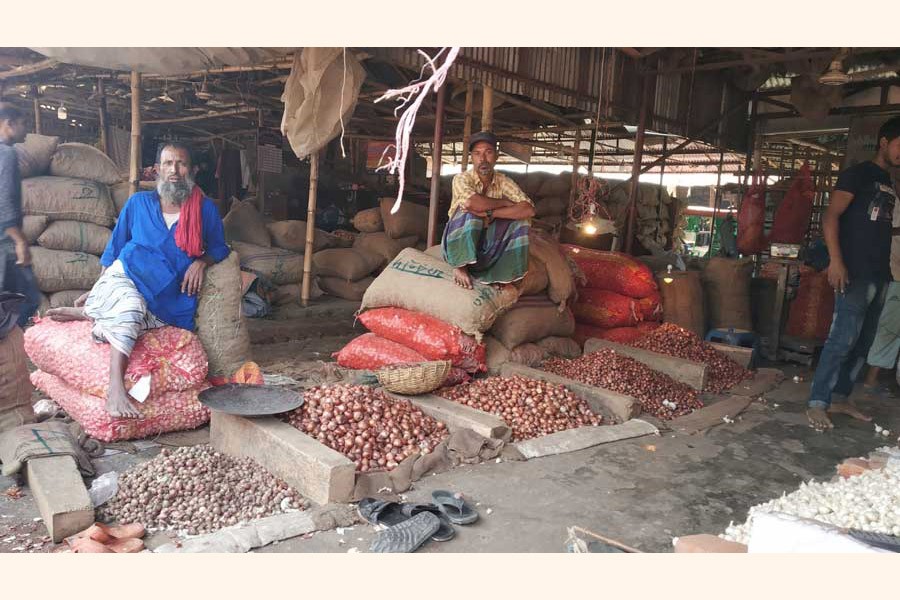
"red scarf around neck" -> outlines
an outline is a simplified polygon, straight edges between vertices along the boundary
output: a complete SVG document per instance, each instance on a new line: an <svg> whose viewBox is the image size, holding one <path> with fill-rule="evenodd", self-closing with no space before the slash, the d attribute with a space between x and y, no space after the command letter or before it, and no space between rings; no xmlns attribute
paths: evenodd
<svg viewBox="0 0 900 600"><path fill-rule="evenodd" d="M204 254L202 235L202 225L201 206L203 194L199 186L195 185L189 197L181 206L179 219L175 233L175 239L176 245L192 258L198 258Z"/></svg>

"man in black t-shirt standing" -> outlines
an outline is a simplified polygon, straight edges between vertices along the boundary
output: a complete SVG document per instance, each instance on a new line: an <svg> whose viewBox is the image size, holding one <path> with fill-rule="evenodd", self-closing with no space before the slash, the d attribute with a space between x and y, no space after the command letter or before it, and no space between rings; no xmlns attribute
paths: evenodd
<svg viewBox="0 0 900 600"><path fill-rule="evenodd" d="M841 413L863 420L871 420L848 401L854 384L860 373L875 335L887 285L891 278L890 261L893 210L897 199L888 169L900 166L900 117L894 117L883 124L879 130L876 154L873 160L863 162L847 169L840 174L823 219L823 230L830 257L828 279L836 293L833 322L812 382L807 414L811 426L820 431L834 427L828 413ZM832 393L844 396L844 401L832 403Z"/></svg>

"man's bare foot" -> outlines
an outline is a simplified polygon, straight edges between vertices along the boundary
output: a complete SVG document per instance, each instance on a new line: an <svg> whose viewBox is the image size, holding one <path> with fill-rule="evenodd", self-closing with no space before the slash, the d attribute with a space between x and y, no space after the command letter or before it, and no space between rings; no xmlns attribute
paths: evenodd
<svg viewBox="0 0 900 600"><path fill-rule="evenodd" d="M872 417L863 413L851 402L846 402L844 403L834 403L829 407L828 412L834 414L845 414L852 417L852 418L866 422L872 421Z"/></svg>
<svg viewBox="0 0 900 600"><path fill-rule="evenodd" d="M63 307L50 309L46 313L46 315L53 320L62 322L86 320L88 319L84 312L84 308Z"/></svg>
<svg viewBox="0 0 900 600"><path fill-rule="evenodd" d="M459 286L466 289L473 289L472 279L470 275L465 267L460 267L453 270L454 278L455 283Z"/></svg>
<svg viewBox="0 0 900 600"><path fill-rule="evenodd" d="M107 411L113 418L141 418L141 413L137 411L128 399L127 394L124 387L116 386L110 386L108 394L108 400L106 406Z"/></svg>
<svg viewBox="0 0 900 600"><path fill-rule="evenodd" d="M821 408L809 408L806 413L809 420L810 426L818 431L823 431L833 428L833 424L829 418L825 410Z"/></svg>

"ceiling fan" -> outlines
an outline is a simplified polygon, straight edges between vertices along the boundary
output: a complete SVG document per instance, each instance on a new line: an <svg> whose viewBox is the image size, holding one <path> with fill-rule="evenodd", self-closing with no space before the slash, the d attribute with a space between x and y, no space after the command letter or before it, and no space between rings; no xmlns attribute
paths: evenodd
<svg viewBox="0 0 900 600"><path fill-rule="evenodd" d="M851 77L847 72L843 64L849 54L849 48L842 48L831 62L827 71L819 76L818 81L821 85L838 86L851 82Z"/></svg>

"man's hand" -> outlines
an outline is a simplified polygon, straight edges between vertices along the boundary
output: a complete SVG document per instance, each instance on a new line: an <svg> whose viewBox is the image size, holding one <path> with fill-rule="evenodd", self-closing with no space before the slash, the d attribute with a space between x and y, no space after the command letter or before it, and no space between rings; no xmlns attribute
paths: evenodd
<svg viewBox="0 0 900 600"><path fill-rule="evenodd" d="M20 266L31 266L31 256L29 247L27 242L16 242L15 247L16 255L17 259L16 264Z"/></svg>
<svg viewBox="0 0 900 600"><path fill-rule="evenodd" d="M88 297L90 293L91 292L86 292L77 298L74 302L74 307L78 308L84 306Z"/></svg>
<svg viewBox="0 0 900 600"><path fill-rule="evenodd" d="M843 293L849 284L849 276L847 268L842 261L838 261L832 260L827 270L827 277L830 285L838 292Z"/></svg>
<svg viewBox="0 0 900 600"><path fill-rule="evenodd" d="M186 293L190 296L197 294L200 290L207 265L203 260L197 258L191 265L186 272L181 287L181 292Z"/></svg>

